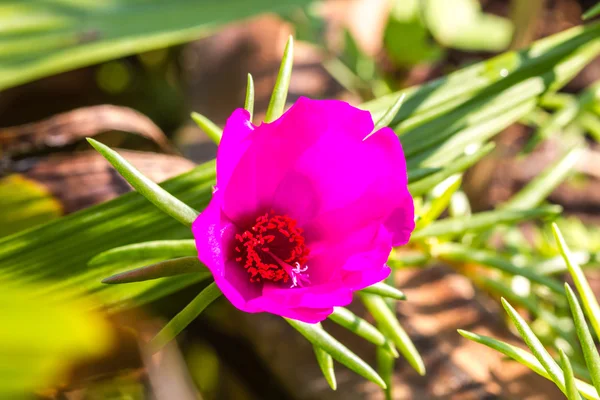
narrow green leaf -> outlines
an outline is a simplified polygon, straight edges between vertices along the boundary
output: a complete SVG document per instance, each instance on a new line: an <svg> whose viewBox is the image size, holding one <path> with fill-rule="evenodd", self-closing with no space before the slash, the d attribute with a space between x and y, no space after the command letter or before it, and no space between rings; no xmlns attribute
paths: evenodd
<svg viewBox="0 0 600 400"><path fill-rule="evenodd" d="M379 282L361 290L362 292L367 293L376 294L380 296L391 298L398 300L406 300L406 297L404 293L392 286L382 282Z"/></svg>
<svg viewBox="0 0 600 400"><path fill-rule="evenodd" d="M158 208L178 221L186 226L190 227L199 213L176 198L141 173L116 152L103 144L91 138L86 139L100 154L104 156L123 177L141 194Z"/></svg>
<svg viewBox="0 0 600 400"><path fill-rule="evenodd" d="M565 386L563 373L558 365L546 350L543 345L535 335L526 322L508 302L502 297L502 304L511 319L517 328L521 336L536 358L544 368L553 382L558 386L561 391L565 392Z"/></svg>
<svg viewBox="0 0 600 400"><path fill-rule="evenodd" d="M588 10L584 13L583 12L582 19L585 20L590 19L600 14L600 3L597 4Z"/></svg>
<svg viewBox="0 0 600 400"><path fill-rule="evenodd" d="M393 392L392 394L393 386L393 375L394 371L395 359L390 353L382 348L378 347L376 350L377 370L380 375L384 380L387 386L385 390L385 400L392 400Z"/></svg>
<svg viewBox="0 0 600 400"><path fill-rule="evenodd" d="M383 347L389 351L394 357L398 357L398 354L394 347L390 344L384 335L374 326L365 320L359 317L346 308L340 307L335 307L333 312L329 317L332 321L349 330L355 334L378 346Z"/></svg>
<svg viewBox="0 0 600 400"><path fill-rule="evenodd" d="M501 206L505 209L527 209L535 207L545 200L550 193L569 175L574 167L581 157L581 149L575 148L569 151L557 162L545 170L530 182L507 202Z"/></svg>
<svg viewBox="0 0 600 400"><path fill-rule="evenodd" d="M585 319L583 312L575 295L568 283L565 283L565 290L579 341L581 345L588 371L589 371L592 382L596 388L600 393L600 357Z"/></svg>
<svg viewBox="0 0 600 400"><path fill-rule="evenodd" d="M377 295L365 293L360 293L360 296L367 309L373 316L378 325L386 335L396 346L414 369L421 375L425 375L425 365L420 355L407 334L401 326L394 312L388 306L383 298Z"/></svg>
<svg viewBox="0 0 600 400"><path fill-rule="evenodd" d="M419 196L427 192L438 184L454 174L461 172L469 168L486 155L496 146L492 143L488 143L477 151L471 154L462 157L447 166L440 171L427 176L424 178L408 185L410 193L414 196Z"/></svg>
<svg viewBox="0 0 600 400"><path fill-rule="evenodd" d="M286 45L273 92L265 116L265 122L272 122L281 116L284 110L291 78L293 63L293 50L294 44L293 37L290 36Z"/></svg>
<svg viewBox="0 0 600 400"><path fill-rule="evenodd" d="M182 331L195 319L214 301L222 294L214 282L205 288L181 311L168 322L150 342L150 346L153 351L158 351L177 336Z"/></svg>
<svg viewBox="0 0 600 400"><path fill-rule="evenodd" d="M109 284L120 284L145 281L184 274L208 272L205 266L199 261L197 257L182 257L174 259L127 271L111 276L102 280L102 283Z"/></svg>
<svg viewBox="0 0 600 400"><path fill-rule="evenodd" d="M420 230L438 218L448 206L453 194L459 189L462 182L462 174L457 174L452 176L451 176L433 188L429 197L429 204L420 215L415 230Z"/></svg>
<svg viewBox="0 0 600 400"><path fill-rule="evenodd" d="M333 358L325 351L321 348L313 344L313 349L318 363L321 370L325 378L331 389L335 391L337 389L337 385L334 368L333 362Z"/></svg>
<svg viewBox="0 0 600 400"><path fill-rule="evenodd" d="M474 232L494 227L503 224L513 224L528 220L542 218L555 217L559 215L562 210L561 206L545 206L532 209L503 209L486 212L481 212L471 216L462 217L448 218L434 222L422 229L413 233L411 239L419 239L427 237L437 237L449 235L461 235L470 232Z"/></svg>
<svg viewBox="0 0 600 400"><path fill-rule="evenodd" d="M573 371L571 364L563 350L559 348L560 359L561 363L561 367L564 373L567 400L581 400L581 397L577 388Z"/></svg>
<svg viewBox="0 0 600 400"><path fill-rule="evenodd" d="M525 277L533 282L538 283L547 287L556 293L563 294L564 290L561 284L556 280L550 277L539 274L531 268L517 266L505 258L498 256L496 252L477 249L453 243L440 243L431 248L432 255L436 257L447 261L462 262L472 262L491 267L512 275L516 275Z"/></svg>
<svg viewBox="0 0 600 400"><path fill-rule="evenodd" d="M318 325L305 323L300 321L285 318L286 321L306 338L312 344L321 348L332 356L333 358L358 374L375 383L383 388L387 387L383 380L368 364L346 347L330 335Z"/></svg>
<svg viewBox="0 0 600 400"><path fill-rule="evenodd" d="M458 330L458 333L467 339L484 345L498 351L525 366L529 368L536 373L550 380L550 377L544 368L540 363L533 355L522 349L503 342L490 337L485 336L462 330ZM600 398L592 385L577 379L575 379L575 383L580 392L588 399L593 400L600 400Z"/></svg>
<svg viewBox="0 0 600 400"><path fill-rule="evenodd" d="M214 143L218 145L220 142L222 135L222 129L206 117L196 112L192 112L191 117L196 124L201 128Z"/></svg>
<svg viewBox="0 0 600 400"><path fill-rule="evenodd" d="M597 336L600 337L600 307L592 289L591 288L580 266L577 264L565 242L563 237L557 225L552 223L552 228L554 236L558 244L561 253L567 265L570 274L574 282L578 292L582 299L583 305L591 324L595 331Z"/></svg>
<svg viewBox="0 0 600 400"><path fill-rule="evenodd" d="M128 261L134 261L158 258L162 258L167 259L176 257L191 256L197 255L197 252L194 240L159 240L132 244L115 248L101 253L97 255L88 262L88 265L93 266L110 263Z"/></svg>
<svg viewBox="0 0 600 400"><path fill-rule="evenodd" d="M398 97L384 114L377 122L374 127L373 133L384 127L385 127L392 123L396 115L399 111L403 103L404 99L406 95L405 93L401 93Z"/></svg>
<svg viewBox="0 0 600 400"><path fill-rule="evenodd" d="M253 118L254 106L255 95L253 78L251 74L249 73L248 72L247 83L247 88L244 107L249 113L250 115L250 120L251 122Z"/></svg>

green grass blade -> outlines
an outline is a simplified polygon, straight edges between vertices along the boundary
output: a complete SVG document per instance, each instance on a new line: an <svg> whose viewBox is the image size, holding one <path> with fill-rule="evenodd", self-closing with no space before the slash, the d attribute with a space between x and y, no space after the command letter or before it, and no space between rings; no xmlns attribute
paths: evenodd
<svg viewBox="0 0 600 400"><path fill-rule="evenodd" d="M507 259L500 256L495 252L477 249L454 243L441 243L435 245L431 250L434 256L443 260L455 262L462 262L477 263L486 266L505 272L511 275L522 276L533 282L543 285L547 287L554 292L563 295L564 289L557 280L550 277L539 274L530 268L517 266Z"/></svg>
<svg viewBox="0 0 600 400"><path fill-rule="evenodd" d="M153 351L158 351L177 336L181 332L209 306L214 301L222 294L214 282L205 288L181 311L168 322L150 342L150 346Z"/></svg>
<svg viewBox="0 0 600 400"><path fill-rule="evenodd" d="M398 300L406 300L406 295L402 292L394 287L383 282L379 282L361 290L361 292L373 294Z"/></svg>
<svg viewBox="0 0 600 400"><path fill-rule="evenodd" d="M566 391L566 395L568 400L582 400L578 390L576 386L575 378L573 372L572 366L565 353L562 349L559 349L560 359L561 363L561 367L564 373Z"/></svg>
<svg viewBox="0 0 600 400"><path fill-rule="evenodd" d="M206 117L196 112L192 112L191 117L198 127L202 129L213 142L218 145L220 142L222 135L222 129Z"/></svg>
<svg viewBox="0 0 600 400"><path fill-rule="evenodd" d="M269 104L265 116L265 122L272 122L281 116L284 110L291 78L293 63L293 55L294 41L292 36L290 36L285 48L279 71Z"/></svg>
<svg viewBox="0 0 600 400"><path fill-rule="evenodd" d="M486 346L500 352L532 370L536 373L550 380L550 377L544 368L540 363L533 355L522 349L503 342L490 337L485 336L462 330L458 330L458 333L467 339ZM600 397L593 386L587 383L577 379L575 379L576 386L586 399L593 400L600 400Z"/></svg>
<svg viewBox="0 0 600 400"><path fill-rule="evenodd" d="M331 389L335 391L337 388L337 384L336 379L333 362L333 358L325 351L321 348L317 346L313 345L313 349L318 363L321 370L325 378Z"/></svg>
<svg viewBox="0 0 600 400"><path fill-rule="evenodd" d="M197 257L182 257L131 270L116 274L102 280L102 283L109 284L118 284L139 282L184 274L195 273L205 273L209 275L208 271L204 265L199 261Z"/></svg>
<svg viewBox="0 0 600 400"><path fill-rule="evenodd" d="M251 74L249 73L247 77L247 88L244 106L245 110L249 112L250 116L250 120L251 122L253 118L254 106L255 94L253 78Z"/></svg>
<svg viewBox="0 0 600 400"><path fill-rule="evenodd" d="M190 227L198 214L195 210L173 196L158 185L143 175L116 152L103 144L88 137L88 142L104 157L110 162L113 166L135 189L158 208L186 226Z"/></svg>
<svg viewBox="0 0 600 400"><path fill-rule="evenodd" d="M488 143L480 149L473 153L465 156L451 163L440 171L427 176L426 177L408 185L410 193L414 196L419 196L424 194L443 181L453 175L469 168L486 155L496 146L492 143Z"/></svg>
<svg viewBox="0 0 600 400"><path fill-rule="evenodd" d="M428 225L437 219L449 205L453 195L460 187L462 183L462 175L458 174L451 176L433 188L428 198L430 202L420 215L417 221L415 230L417 231Z"/></svg>
<svg viewBox="0 0 600 400"><path fill-rule="evenodd" d="M592 18L600 14L600 3L597 4L588 10L584 13L583 12L582 18L583 20L587 20Z"/></svg>
<svg viewBox="0 0 600 400"><path fill-rule="evenodd" d="M285 318L285 320L294 328L304 336L312 344L321 348L332 356L333 358L358 374L384 388L386 387L383 380L368 364L321 328L319 325L306 323L299 321Z"/></svg>
<svg viewBox="0 0 600 400"><path fill-rule="evenodd" d="M394 344L409 363L420 375L425 375L425 365L420 355L414 345L405 331L401 326L395 314L388 306L383 298L377 295L365 293L360 293L360 296L367 309L372 315L380 328Z"/></svg>
<svg viewBox="0 0 600 400"><path fill-rule="evenodd" d="M585 319L583 312L577 299L573 291L567 283L565 283L565 289L572 315L578 338L582 348L587 368L590 374L590 377L596 389L600 391L600 357Z"/></svg>
<svg viewBox="0 0 600 400"><path fill-rule="evenodd" d="M507 202L502 205L502 208L509 209L527 209L535 207L545 200L550 193L561 183L565 180L581 157L581 149L576 148L567 152L561 159L551 166L546 169L516 194Z"/></svg>
<svg viewBox="0 0 600 400"><path fill-rule="evenodd" d="M531 209L524 209L520 210L508 209L504 209L486 212L481 212L471 216L464 217L448 218L434 222L422 229L413 233L411 237L412 240L428 237L441 237L449 235L461 235L470 232L475 232L487 229L504 224L513 224L532 219L555 217L559 215L562 210L561 206L547 206Z"/></svg>
<svg viewBox="0 0 600 400"><path fill-rule="evenodd" d="M374 126L373 133L384 127L390 125L393 120L398 113L401 107L405 97L405 93L401 93L397 99L384 114L376 123Z"/></svg>
<svg viewBox="0 0 600 400"><path fill-rule="evenodd" d="M561 232L556 224L552 224L552 228L554 236L558 244L561 253L567 265L570 274L574 282L578 292L581 297L585 311L597 336L600 337L600 307L592 289L591 288L580 266L575 261L568 247L565 242Z"/></svg>
<svg viewBox="0 0 600 400"><path fill-rule="evenodd" d="M2 13L0 17L0 91L41 78L71 70L157 49L162 49L208 36L224 24L268 12L288 12L296 7L309 5L309 0L228 0L223 2L178 0L146 0L142 1L116 0L105 2L78 0L62 2L46 1L24 2L20 0L4 0L2 4ZM212 60L200 60L207 63Z"/></svg>
<svg viewBox="0 0 600 400"><path fill-rule="evenodd" d="M88 262L88 265L93 266L110 263L128 261L144 260L156 258L162 258L166 259L187 256L195 256L197 253L194 240L161 240L159 241L152 241L132 244L115 248L101 253L97 255Z"/></svg>
<svg viewBox="0 0 600 400"><path fill-rule="evenodd" d="M558 386L561 391L565 392L565 388L564 377L562 371L558 365L550 355L525 321L517 312L506 300L502 298L502 304L511 319L517 328L521 336L536 358L544 368L553 382Z"/></svg>
<svg viewBox="0 0 600 400"><path fill-rule="evenodd" d="M374 326L365 320L359 317L346 308L340 307L335 307L333 312L329 317L329 319L352 332L377 346L383 347L389 351L394 357L398 357L398 353L391 345L383 334Z"/></svg>

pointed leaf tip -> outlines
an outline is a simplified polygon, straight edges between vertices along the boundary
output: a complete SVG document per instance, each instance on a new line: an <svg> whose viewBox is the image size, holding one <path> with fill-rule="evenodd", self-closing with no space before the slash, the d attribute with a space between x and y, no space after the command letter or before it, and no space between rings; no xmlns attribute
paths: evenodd
<svg viewBox="0 0 600 400"><path fill-rule="evenodd" d="M117 170L124 179L128 182L143 196L161 210L186 226L190 227L199 213L172 195L157 184L145 176L115 151L111 149L107 146L91 138L86 138L89 143Z"/></svg>
<svg viewBox="0 0 600 400"><path fill-rule="evenodd" d="M222 135L222 129L205 116L196 112L192 112L191 115L192 120L196 123L198 127L202 129L213 142L218 145L220 142Z"/></svg>
<svg viewBox="0 0 600 400"><path fill-rule="evenodd" d="M252 75L248 72L247 81L247 88L245 100L244 108L249 114L249 120L252 121L253 117L254 105L255 95L254 88L254 84Z"/></svg>
<svg viewBox="0 0 600 400"><path fill-rule="evenodd" d="M358 374L384 388L386 388L385 382L373 368L349 349L338 341L328 333L318 324L309 324L296 320L284 318L288 323L314 345L321 348L339 362L346 366Z"/></svg>
<svg viewBox="0 0 600 400"><path fill-rule="evenodd" d="M316 358L324 377L332 390L337 390L337 383L335 374L334 369L333 358L326 351L319 347L313 344L313 349L315 353Z"/></svg>
<svg viewBox="0 0 600 400"><path fill-rule="evenodd" d="M294 41L293 36L290 35L285 48L277 78L265 116L265 122L269 123L274 121L282 115L285 107L292 72L293 64Z"/></svg>
<svg viewBox="0 0 600 400"><path fill-rule="evenodd" d="M101 282L105 284L118 284L138 282L191 273L200 273L205 272L209 276L208 270L200 262L196 257L183 257L165 261L116 274L102 280Z"/></svg>
<svg viewBox="0 0 600 400"><path fill-rule="evenodd" d="M392 123L395 117L398 113L403 103L407 93L402 93L384 114L377 122L374 127L373 132L364 139L364 140L380 129Z"/></svg>

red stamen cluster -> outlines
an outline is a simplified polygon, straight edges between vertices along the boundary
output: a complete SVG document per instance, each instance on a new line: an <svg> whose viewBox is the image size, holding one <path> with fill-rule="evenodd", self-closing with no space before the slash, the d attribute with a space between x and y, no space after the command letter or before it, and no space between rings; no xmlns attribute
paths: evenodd
<svg viewBox="0 0 600 400"><path fill-rule="evenodd" d="M258 217L254 225L249 229L235 236L240 245L235 248L237 254L236 261L240 262L249 273L251 282L258 282L265 280L276 282L280 281L287 282L290 278L288 271L275 259L277 258L293 267L297 263L301 266L305 266L310 249L306 247L302 229L297 227L295 220L285 215L277 215L272 211Z"/></svg>

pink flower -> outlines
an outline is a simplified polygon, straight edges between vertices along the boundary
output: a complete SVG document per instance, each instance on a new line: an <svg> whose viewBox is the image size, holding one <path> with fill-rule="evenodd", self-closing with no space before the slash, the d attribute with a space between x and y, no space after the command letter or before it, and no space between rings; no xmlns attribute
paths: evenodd
<svg viewBox="0 0 600 400"><path fill-rule="evenodd" d="M210 269L219 288L234 306L246 312L267 312L311 323L323 320L332 312L334 306L345 306L351 302L353 291L359 290L385 279L391 271L385 264L392 247L407 243L414 228L414 206L407 188L406 165L400 141L389 127L371 134L374 125L370 114L341 101L300 99L276 121L255 126L249 121L249 114L243 109L236 110L227 121L217 155L217 185L210 204L198 217L192 227L200 260Z"/></svg>

